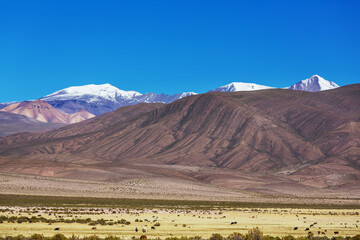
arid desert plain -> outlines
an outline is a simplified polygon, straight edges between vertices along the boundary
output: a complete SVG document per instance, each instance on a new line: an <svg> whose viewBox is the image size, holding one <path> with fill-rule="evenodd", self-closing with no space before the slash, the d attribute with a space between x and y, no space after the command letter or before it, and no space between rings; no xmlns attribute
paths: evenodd
<svg viewBox="0 0 360 240"><path fill-rule="evenodd" d="M266 235L277 236L281 237L291 235L296 237L307 236L310 232L319 237L352 236L359 234L359 228L360 222L359 209L316 209L294 208L229 208L224 210L208 209L184 209L180 208L156 209L140 209L69 207L4 207L0 208L2 220L6 216L9 221L1 220L0 227L0 237L19 235L29 236L38 233L51 236L57 233L61 233L68 237L74 234L81 237L95 235L103 238L110 235L128 239L133 237L138 238L145 233L148 238L187 237L199 236L203 238L208 238L214 233L218 233L225 237L235 232L244 234L254 227L258 227Z"/></svg>

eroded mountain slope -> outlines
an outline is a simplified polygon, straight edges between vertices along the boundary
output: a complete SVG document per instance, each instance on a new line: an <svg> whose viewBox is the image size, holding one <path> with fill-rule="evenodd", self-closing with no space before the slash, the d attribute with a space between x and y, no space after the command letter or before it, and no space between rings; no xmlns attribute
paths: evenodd
<svg viewBox="0 0 360 240"><path fill-rule="evenodd" d="M120 174L120 169L135 169L148 177L163 175L202 181L218 182L225 175L219 174L217 178L210 178L202 170L200 175L185 170L173 171L163 166L191 166L206 169L226 169L245 173L270 174L274 176L282 176L290 181L296 181L298 185L305 184L322 187L356 183L359 179L360 144L359 135L360 103L360 84L314 93L275 89L252 92L218 93L209 93L185 98L169 104L140 104L121 108L113 112L73 125L43 134L24 134L0 139L0 153L3 171L28 173L38 164L51 171L53 175L69 176L82 178L88 169L93 178L107 179L106 175ZM343 174L330 182L331 176L339 173ZM231 185L231 181L225 180L226 184ZM159 167L140 167L147 165ZM39 171L35 174L46 174Z"/></svg>

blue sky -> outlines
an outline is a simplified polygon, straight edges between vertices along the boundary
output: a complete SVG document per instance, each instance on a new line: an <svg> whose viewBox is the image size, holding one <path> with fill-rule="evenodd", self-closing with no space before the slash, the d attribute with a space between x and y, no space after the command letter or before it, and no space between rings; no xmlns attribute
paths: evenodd
<svg viewBox="0 0 360 240"><path fill-rule="evenodd" d="M37 1L1 0L0 5L0 102L35 99L63 88L76 85L109 83L124 90L135 90L140 92L173 93L188 91L203 92L236 81L250 82L277 87L285 87L314 74L318 74L341 85L359 83L360 69L360 17L358 13L360 1L303 0L299 1L249 1L216 1L212 0L200 1L143 1L131 0L103 1L49 0Z"/></svg>

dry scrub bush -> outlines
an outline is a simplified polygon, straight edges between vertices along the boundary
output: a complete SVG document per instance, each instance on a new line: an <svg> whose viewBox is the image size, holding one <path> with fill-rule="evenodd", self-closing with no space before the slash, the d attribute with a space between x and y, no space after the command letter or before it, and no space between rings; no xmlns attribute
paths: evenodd
<svg viewBox="0 0 360 240"><path fill-rule="evenodd" d="M95 235L91 235L93 236L84 237L83 240L101 240L101 238Z"/></svg>
<svg viewBox="0 0 360 240"><path fill-rule="evenodd" d="M244 240L245 238L245 236L239 233L235 233L237 232L234 233L229 235L227 239L228 240Z"/></svg>
<svg viewBox="0 0 360 240"><path fill-rule="evenodd" d="M211 235L210 240L223 240L224 239L223 236L217 233L216 234L212 234L212 237Z"/></svg>
<svg viewBox="0 0 360 240"><path fill-rule="evenodd" d="M31 235L30 239L35 240L45 240L47 239L43 236L45 235L39 234L34 234L32 235Z"/></svg>
<svg viewBox="0 0 360 240"><path fill-rule="evenodd" d="M249 231L246 235L246 240L263 240L263 232L257 227L255 228L254 228L250 230Z"/></svg>
<svg viewBox="0 0 360 240"><path fill-rule="evenodd" d="M284 240L295 240L295 237L291 235L286 235L288 236L285 236L281 239Z"/></svg>
<svg viewBox="0 0 360 240"><path fill-rule="evenodd" d="M121 240L121 238L114 236L110 236L112 235L108 236L103 240Z"/></svg>
<svg viewBox="0 0 360 240"><path fill-rule="evenodd" d="M52 237L49 239L54 240L68 240L67 237L66 238L63 234L59 233L57 234L56 234Z"/></svg>

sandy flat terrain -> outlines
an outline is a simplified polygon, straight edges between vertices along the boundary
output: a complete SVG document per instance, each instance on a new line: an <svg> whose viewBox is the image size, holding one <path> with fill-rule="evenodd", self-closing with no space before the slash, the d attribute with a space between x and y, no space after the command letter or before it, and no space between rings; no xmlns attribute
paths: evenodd
<svg viewBox="0 0 360 240"><path fill-rule="evenodd" d="M305 197L300 197L295 194L287 194L262 192L257 189L242 190L218 186L210 184L170 178L139 178L120 180L114 183L108 182L81 180L28 175L8 174L0 174L0 194L15 194L36 195L59 196L84 197L117 198L150 199L191 200L249 202L309 204L360 205L360 199L355 196L352 198L347 195L335 194L324 196L320 194L312 196L310 194Z"/></svg>
<svg viewBox="0 0 360 240"><path fill-rule="evenodd" d="M257 195L251 192L241 191L225 188L212 186L208 184L196 183L191 181L179 180L174 181L167 178L138 178L121 181L114 183L95 181L88 181L35 176L28 175L0 174L0 193L13 194L48 195L88 197L106 197L129 198L153 198L169 199L210 200L219 200L219 198L226 200L231 200L250 199Z"/></svg>

